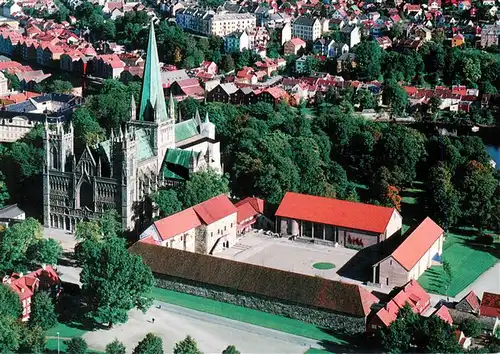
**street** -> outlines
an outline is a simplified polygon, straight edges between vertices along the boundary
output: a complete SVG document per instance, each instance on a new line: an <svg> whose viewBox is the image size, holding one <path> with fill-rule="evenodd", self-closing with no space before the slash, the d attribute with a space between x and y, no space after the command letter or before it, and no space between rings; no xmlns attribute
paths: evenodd
<svg viewBox="0 0 500 354"><path fill-rule="evenodd" d="M321 348L317 341L217 316L165 303L155 301L154 305L144 315L141 311L133 310L129 312L129 320L124 324L117 325L110 330L100 330L86 333L83 337L88 343L91 348L103 351L106 345L115 338L123 342L129 353L147 333L151 332L163 338L164 352L172 352L175 343L190 335L195 339L201 351L207 353L220 353L229 345L235 345L240 352L247 353L303 353L311 347ZM155 317L154 323L150 320ZM161 305L161 310L156 306Z"/></svg>

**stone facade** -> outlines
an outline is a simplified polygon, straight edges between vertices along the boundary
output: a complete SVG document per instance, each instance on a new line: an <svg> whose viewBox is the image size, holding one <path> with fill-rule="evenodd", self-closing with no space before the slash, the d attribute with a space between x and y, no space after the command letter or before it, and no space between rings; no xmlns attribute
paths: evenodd
<svg viewBox="0 0 500 354"><path fill-rule="evenodd" d="M211 299L261 311L299 320L313 324L321 327L328 328L348 334L357 334L365 332L366 319L363 317L354 317L323 310L280 301L274 299L262 297L247 293L238 292L234 290L191 282L184 279L179 279L155 274L157 286L166 289Z"/></svg>
<svg viewBox="0 0 500 354"><path fill-rule="evenodd" d="M177 122L174 102L171 95L167 109L163 89L154 29L151 25L140 101L137 107L132 96L129 120L124 127L111 132L110 139L91 146L87 146L79 158L75 157L73 128L65 129L61 123L46 125L46 134L44 138L45 162L43 177L44 226L73 231L78 221L100 218L106 209L115 209L121 216L122 228L130 230L150 221L156 212L149 196L158 190L186 180L191 173L208 167L222 174L219 143L215 139L215 125L209 121L208 114L202 123L198 111L195 118L187 119Z"/></svg>

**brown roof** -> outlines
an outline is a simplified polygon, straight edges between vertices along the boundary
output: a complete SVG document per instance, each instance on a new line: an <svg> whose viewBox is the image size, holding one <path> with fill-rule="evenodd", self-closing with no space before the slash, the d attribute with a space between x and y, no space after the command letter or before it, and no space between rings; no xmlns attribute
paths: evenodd
<svg viewBox="0 0 500 354"><path fill-rule="evenodd" d="M376 297L359 285L330 280L241 262L149 244L137 242L129 248L130 252L141 256L145 264L149 266L154 273L227 288L239 291L277 299L298 304L332 311L356 317L366 317L370 311L371 306L378 301Z"/></svg>

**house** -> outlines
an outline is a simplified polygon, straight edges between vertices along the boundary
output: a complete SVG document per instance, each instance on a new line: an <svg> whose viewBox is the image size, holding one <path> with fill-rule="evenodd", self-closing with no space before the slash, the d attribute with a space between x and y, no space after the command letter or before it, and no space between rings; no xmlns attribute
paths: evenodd
<svg viewBox="0 0 500 354"><path fill-rule="evenodd" d="M455 309L463 312L475 314L479 314L480 308L480 301L478 297L474 292L475 291L470 291L468 294L457 303L455 305Z"/></svg>
<svg viewBox="0 0 500 354"><path fill-rule="evenodd" d="M336 43L335 43L329 48L329 52L327 53L327 57L332 58L337 58L349 52L349 47L347 44L338 42Z"/></svg>
<svg viewBox="0 0 500 354"><path fill-rule="evenodd" d="M235 206L237 210L237 230L238 234L243 233L250 231L262 216L264 212L264 200L254 197L248 197L236 203Z"/></svg>
<svg viewBox="0 0 500 354"><path fill-rule="evenodd" d="M463 35L459 33L458 33L454 35L451 40L451 46L454 47L460 46L464 44L465 43L465 39Z"/></svg>
<svg viewBox="0 0 500 354"><path fill-rule="evenodd" d="M340 31L341 39L342 42L348 44L350 48L352 48L359 43L360 43L361 39L361 34L359 30L359 27L355 25L348 25L343 27Z"/></svg>
<svg viewBox="0 0 500 354"><path fill-rule="evenodd" d="M18 204L13 204L0 209L0 223L4 228L8 228L12 223L19 222L23 220L25 220L25 212L16 205Z"/></svg>
<svg viewBox="0 0 500 354"><path fill-rule="evenodd" d="M441 306L434 311L432 315L432 316L436 316L442 319L442 320L450 325L453 325L453 320L449 310L448 309L445 305L441 304Z"/></svg>
<svg viewBox="0 0 500 354"><path fill-rule="evenodd" d="M320 38L313 43L312 51L316 54L325 56L329 56L330 53L335 42L334 40L328 40L324 38Z"/></svg>
<svg viewBox="0 0 500 354"><path fill-rule="evenodd" d="M305 48L307 43L303 40L299 38L292 38L292 39L284 44L284 55L297 55L300 50Z"/></svg>
<svg viewBox="0 0 500 354"><path fill-rule="evenodd" d="M394 294L388 302L381 308L372 314L371 318L367 321L367 332L372 333L379 329L388 327L392 322L396 320L398 312L403 306L407 304L410 306L414 313L419 314L423 314L430 306L430 296L420 285L416 280L411 280L400 288L396 289Z"/></svg>
<svg viewBox="0 0 500 354"><path fill-rule="evenodd" d="M212 256L153 245L141 242L137 242L128 249L133 254L140 256L142 260L151 270L156 280L156 286L229 303L311 323L316 326L333 329L348 334L362 334L365 330L367 316L378 299L361 285L331 280L320 277L310 276Z"/></svg>
<svg viewBox="0 0 500 354"><path fill-rule="evenodd" d="M153 244L193 252L208 254L212 254L215 252L236 244L237 217L237 209L226 196L223 194L213 198L165 218L156 221L141 234L139 242ZM190 151L184 151L187 153L193 153Z"/></svg>
<svg viewBox="0 0 500 354"><path fill-rule="evenodd" d="M177 99L191 97L196 99L200 99L204 98L204 90L199 83L198 79L194 78L187 78L189 79L178 80L171 84L170 89L173 95L177 97Z"/></svg>
<svg viewBox="0 0 500 354"><path fill-rule="evenodd" d="M481 39L480 43L482 48L488 47L493 45L497 46L499 45L500 33L500 25L498 24L494 24L490 25L484 25L484 26L481 31Z"/></svg>
<svg viewBox="0 0 500 354"><path fill-rule="evenodd" d="M119 78L125 67L125 63L121 60L117 54L108 54L104 55L99 55L91 59L88 63L88 71L91 75L102 78Z"/></svg>
<svg viewBox="0 0 500 354"><path fill-rule="evenodd" d="M377 37L376 40L381 48L384 50L385 50L391 47L392 46L392 42L388 36L383 36L381 37Z"/></svg>
<svg viewBox="0 0 500 354"><path fill-rule="evenodd" d="M441 8L441 0L428 0L428 9L431 10L437 10Z"/></svg>
<svg viewBox="0 0 500 354"><path fill-rule="evenodd" d="M242 31L240 32L234 32L228 35L223 38L224 42L224 49L226 53L237 52L241 52L245 50L250 48L249 38L246 31Z"/></svg>
<svg viewBox="0 0 500 354"><path fill-rule="evenodd" d="M357 248L362 248L377 244L400 232L402 225L402 216L393 208L384 207L361 203L345 201L331 198L313 196L291 192L287 192L282 200L276 213L276 232L286 236L294 236L330 244L339 244L346 247Z"/></svg>
<svg viewBox="0 0 500 354"><path fill-rule="evenodd" d="M480 305L479 313L481 317L488 317L498 319L500 319L500 294L496 294L488 292L484 292Z"/></svg>
<svg viewBox="0 0 500 354"><path fill-rule="evenodd" d="M461 330L457 329L455 331L455 337L460 346L461 347L466 350L469 348L472 343L471 338L465 336L463 332Z"/></svg>
<svg viewBox="0 0 500 354"><path fill-rule="evenodd" d="M415 228L415 229L390 255L373 265L373 282L387 286L400 286L413 279L418 279L422 273L432 265L433 260L439 260L442 253L444 236L444 230L428 217Z"/></svg>
<svg viewBox="0 0 500 354"><path fill-rule="evenodd" d="M162 70L161 73L161 78L162 86L165 88L169 88L171 84L177 81L183 80L185 79L189 79L189 77L185 69L180 69L182 70L168 70L166 71Z"/></svg>
<svg viewBox="0 0 500 354"><path fill-rule="evenodd" d="M278 37L280 41L281 45L285 45L284 44L292 39L292 28L290 23L288 22L287 21L281 28L277 29L278 33Z"/></svg>
<svg viewBox="0 0 500 354"><path fill-rule="evenodd" d="M274 86L276 87L273 87L267 88L261 91L256 93L256 101L259 102L266 102L274 105L274 106L278 105L281 101L288 101L289 96L287 92L283 89L280 87Z"/></svg>
<svg viewBox="0 0 500 354"><path fill-rule="evenodd" d="M214 102L233 103L231 99L232 95L239 89L234 83L224 83L218 85L207 94L207 101Z"/></svg>
<svg viewBox="0 0 500 354"><path fill-rule="evenodd" d="M50 291L53 296L58 296L60 289L60 280L56 271L49 265L44 265L39 269L24 276L23 273L15 273L10 276L5 276L2 283L8 286L19 296L23 308L21 320L23 321L28 321L30 316L32 298L35 292L40 291Z"/></svg>
<svg viewBox="0 0 500 354"><path fill-rule="evenodd" d="M292 33L294 37L298 37L306 41L314 41L321 37L323 27L321 21L317 18L306 16L300 16L292 23Z"/></svg>
<svg viewBox="0 0 500 354"><path fill-rule="evenodd" d="M301 57L296 59L295 66L295 72L301 74L301 73L305 73L307 70L307 60L309 57L310 56L302 55Z"/></svg>

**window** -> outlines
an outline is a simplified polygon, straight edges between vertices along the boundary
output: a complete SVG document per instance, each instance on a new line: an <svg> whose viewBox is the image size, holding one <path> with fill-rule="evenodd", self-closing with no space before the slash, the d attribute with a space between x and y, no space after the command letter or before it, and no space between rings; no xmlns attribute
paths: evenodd
<svg viewBox="0 0 500 354"><path fill-rule="evenodd" d="M393 261L391 259L390 261L390 265L392 266L393 265Z"/></svg>
<svg viewBox="0 0 500 354"><path fill-rule="evenodd" d="M231 229L233 227L233 223L231 223Z"/></svg>
<svg viewBox="0 0 500 354"><path fill-rule="evenodd" d="M211 232L211 237L213 237L213 232Z"/></svg>
<svg viewBox="0 0 500 354"><path fill-rule="evenodd" d="M386 284L388 287L389 283L389 279L387 276L386 280Z"/></svg>
<svg viewBox="0 0 500 354"><path fill-rule="evenodd" d="M224 227L224 231L226 231L226 224Z"/></svg>

